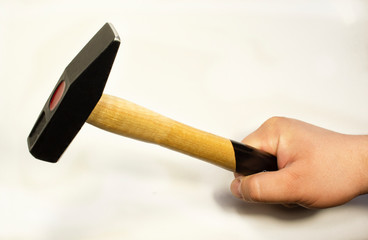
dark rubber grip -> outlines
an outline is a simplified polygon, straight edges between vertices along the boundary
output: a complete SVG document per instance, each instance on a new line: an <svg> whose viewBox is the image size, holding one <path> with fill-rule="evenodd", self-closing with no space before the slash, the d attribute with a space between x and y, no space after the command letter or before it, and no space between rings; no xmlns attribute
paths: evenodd
<svg viewBox="0 0 368 240"><path fill-rule="evenodd" d="M234 149L236 161L236 172L244 175L248 175L264 171L275 171L278 169L277 164L277 158L273 155L250 146L231 140Z"/></svg>

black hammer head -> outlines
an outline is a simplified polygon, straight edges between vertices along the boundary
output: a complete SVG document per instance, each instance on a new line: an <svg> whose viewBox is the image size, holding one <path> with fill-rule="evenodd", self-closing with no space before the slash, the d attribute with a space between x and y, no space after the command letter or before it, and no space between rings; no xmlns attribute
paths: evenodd
<svg viewBox="0 0 368 240"><path fill-rule="evenodd" d="M102 95L107 80L116 55L120 44L120 40L118 35L111 24L106 23L70 63L65 70L46 103L27 139L29 150L33 156L39 159L51 162L57 162L62 154L71 142L89 116Z"/></svg>

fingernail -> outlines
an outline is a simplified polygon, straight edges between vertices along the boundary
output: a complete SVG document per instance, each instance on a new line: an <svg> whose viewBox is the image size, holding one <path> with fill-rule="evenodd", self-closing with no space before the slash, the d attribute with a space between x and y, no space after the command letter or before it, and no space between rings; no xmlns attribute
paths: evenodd
<svg viewBox="0 0 368 240"><path fill-rule="evenodd" d="M244 199L244 197L242 193L242 186L241 188L242 179L240 176L238 179L239 182L238 189L239 198Z"/></svg>
<svg viewBox="0 0 368 240"><path fill-rule="evenodd" d="M241 189L241 177L237 177L236 180L235 178L231 185L231 190L234 196L241 199L242 198Z"/></svg>

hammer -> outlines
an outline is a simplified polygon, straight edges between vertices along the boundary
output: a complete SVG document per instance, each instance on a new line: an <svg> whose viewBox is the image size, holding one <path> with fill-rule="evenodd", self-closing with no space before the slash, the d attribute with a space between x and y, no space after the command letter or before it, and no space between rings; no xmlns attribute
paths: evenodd
<svg viewBox="0 0 368 240"><path fill-rule="evenodd" d="M247 175L263 171L277 171L277 160L275 156L247 145L208 133L185 125L123 99L103 94L103 91L120 44L120 38L112 24L106 23L67 66L43 108L27 139L29 151L37 159L56 163L86 121L90 124L113 133L143 141L160 145L168 148L203 160L231 171Z"/></svg>

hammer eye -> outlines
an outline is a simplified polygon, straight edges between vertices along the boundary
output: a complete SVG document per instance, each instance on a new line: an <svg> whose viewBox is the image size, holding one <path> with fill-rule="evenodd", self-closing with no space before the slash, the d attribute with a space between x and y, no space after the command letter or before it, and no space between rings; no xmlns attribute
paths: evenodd
<svg viewBox="0 0 368 240"><path fill-rule="evenodd" d="M65 89L65 81L61 81L57 88L56 89L53 94L50 102L49 107L51 111L57 106L61 99L63 95L63 93Z"/></svg>

